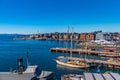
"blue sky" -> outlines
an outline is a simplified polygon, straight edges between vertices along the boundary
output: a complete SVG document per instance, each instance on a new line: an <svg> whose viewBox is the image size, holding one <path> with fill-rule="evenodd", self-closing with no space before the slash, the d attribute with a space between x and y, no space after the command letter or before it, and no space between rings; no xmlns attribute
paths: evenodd
<svg viewBox="0 0 120 80"><path fill-rule="evenodd" d="M74 27L75 32L91 32L97 30L101 30L111 32L119 32L120 28L120 0L0 0L0 33L36 33L38 30L40 33L49 32L65 32L67 31L67 27L68 25L72 27Z"/></svg>

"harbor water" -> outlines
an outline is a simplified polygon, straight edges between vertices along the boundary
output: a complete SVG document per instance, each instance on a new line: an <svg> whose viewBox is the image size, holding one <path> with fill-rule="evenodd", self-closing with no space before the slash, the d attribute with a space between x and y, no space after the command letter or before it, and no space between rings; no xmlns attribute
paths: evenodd
<svg viewBox="0 0 120 80"><path fill-rule="evenodd" d="M18 66L17 65L17 59L19 58L23 58L24 60L24 64L26 68L26 62L27 50L29 53L29 64L34 65L38 65L40 69L40 70L44 70L53 71L54 73L54 79L56 80L60 80L61 75L68 74L81 74L86 71L84 69L80 69L70 68L59 65L57 65L55 61L56 57L61 56L67 55L63 53L56 53L50 52L50 48L57 47L66 47L66 43L62 41L45 40L13 40L12 37L14 36L10 35L9 36L7 35L3 35L5 36L0 36L0 72L5 72L10 71L11 68L15 70L17 70ZM94 68L87 71L91 72L96 72L98 71L97 68ZM101 69L100 72L104 72L107 70L105 69ZM109 71L117 72L118 71L108 70ZM73 56L80 56L75 54L74 54ZM93 55L92 57L94 57ZM96 56L95 58L97 58Z"/></svg>

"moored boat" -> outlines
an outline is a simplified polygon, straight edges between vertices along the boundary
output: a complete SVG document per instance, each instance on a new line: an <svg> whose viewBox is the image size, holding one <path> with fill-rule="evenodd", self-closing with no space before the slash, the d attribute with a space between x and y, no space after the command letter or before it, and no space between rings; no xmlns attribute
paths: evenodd
<svg viewBox="0 0 120 80"><path fill-rule="evenodd" d="M53 72L49 71L41 71L41 73L39 77L37 77L41 80L52 80L53 78Z"/></svg>
<svg viewBox="0 0 120 80"><path fill-rule="evenodd" d="M91 67L86 63L86 59L85 61L86 57L85 55L85 59L83 61L77 60L71 60L70 58L72 58L72 51L70 51L71 54L70 53L70 57L69 59L68 56L67 57L61 56L57 57L56 62L58 64L65 66L76 68L86 68ZM72 37L73 39L73 29L72 27L72 31L71 35L72 33L71 40L71 49L70 50L73 48L73 42L72 44L73 40ZM66 37L66 54L68 51L67 52L68 47L68 39ZM69 26L68 29L67 33L69 33ZM67 36L68 38L68 35Z"/></svg>
<svg viewBox="0 0 120 80"><path fill-rule="evenodd" d="M71 74L69 75L65 75L61 76L61 80L83 80L83 75L77 75Z"/></svg>
<svg viewBox="0 0 120 80"><path fill-rule="evenodd" d="M86 68L90 67L90 66L83 62L76 60L78 61L74 60L74 61L67 58L63 56L59 56L61 57L57 57L56 62L58 64L65 66L76 68Z"/></svg>

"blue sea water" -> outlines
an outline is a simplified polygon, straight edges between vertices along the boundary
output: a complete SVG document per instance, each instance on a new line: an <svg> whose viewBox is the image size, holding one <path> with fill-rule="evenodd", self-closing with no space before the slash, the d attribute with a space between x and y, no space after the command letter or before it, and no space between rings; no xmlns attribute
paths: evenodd
<svg viewBox="0 0 120 80"><path fill-rule="evenodd" d="M10 68L12 68L16 70L17 70L17 59L19 58L23 58L24 60L24 64L26 68L26 54L28 50L29 54L29 63L32 65L38 65L41 71L42 70L47 70L52 71L54 72L54 76L55 80L60 80L61 75L68 74L81 74L85 71L84 69L80 69L70 68L62 66L56 64L55 60L57 56L66 55L63 53L56 53L50 52L50 48L57 47L66 47L65 42L54 41L50 40L12 40L12 36L0 36L0 72L6 71L10 71ZM91 72L95 72L98 70L95 68L88 70ZM101 72L103 72L106 70L101 70Z"/></svg>

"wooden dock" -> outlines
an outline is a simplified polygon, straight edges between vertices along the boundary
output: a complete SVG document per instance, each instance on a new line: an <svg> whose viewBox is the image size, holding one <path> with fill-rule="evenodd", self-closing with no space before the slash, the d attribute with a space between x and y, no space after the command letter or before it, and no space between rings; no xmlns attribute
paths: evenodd
<svg viewBox="0 0 120 80"><path fill-rule="evenodd" d="M98 64L111 66L115 68L119 68L120 70L120 61L114 60L100 60L90 59L86 59L87 64L88 63L91 63ZM69 59L74 60L85 61L85 59L83 58L77 58L71 57L73 58L69 57L68 56ZM116 66L118 67L115 67Z"/></svg>
<svg viewBox="0 0 120 80"><path fill-rule="evenodd" d="M73 74L69 75L65 75L61 76L61 80L120 80L120 74L118 73L114 73L110 72L112 73L85 73L82 75L77 75Z"/></svg>
<svg viewBox="0 0 120 80"><path fill-rule="evenodd" d="M92 44L88 44L87 47L92 48L115 48L120 49L120 45L104 45ZM75 44L75 46L79 46L83 47L87 46L83 43L79 44Z"/></svg>
<svg viewBox="0 0 120 80"><path fill-rule="evenodd" d="M114 68L119 68L120 70L120 61L114 61L110 60L106 61L102 60L98 60L88 59L87 61L88 63L92 63L104 65L107 65L111 67L112 66Z"/></svg>
<svg viewBox="0 0 120 80"><path fill-rule="evenodd" d="M104 73L105 74L97 73L84 73L84 75L82 76L84 76L83 80L120 80L120 74L116 73L106 73L108 74Z"/></svg>
<svg viewBox="0 0 120 80"><path fill-rule="evenodd" d="M109 57L118 57L118 54L114 52L107 52L97 51L93 51L89 49L90 50L80 49L75 49L61 48L51 48L50 51L52 52L56 52L69 53L75 53L80 54L81 53L86 54L84 53L91 54L95 54L100 56Z"/></svg>

